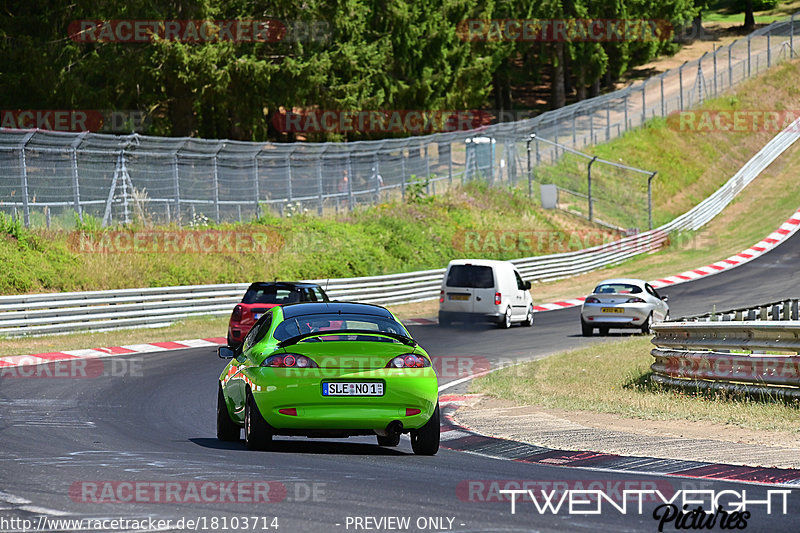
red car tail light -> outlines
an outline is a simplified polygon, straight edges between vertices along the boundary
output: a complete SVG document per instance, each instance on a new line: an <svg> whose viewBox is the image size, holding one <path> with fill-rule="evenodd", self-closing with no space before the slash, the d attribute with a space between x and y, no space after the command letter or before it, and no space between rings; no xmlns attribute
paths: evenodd
<svg viewBox="0 0 800 533"><path fill-rule="evenodd" d="M283 368L319 368L315 362L306 356L291 353L289 354L278 354L267 357L261 364L262 367Z"/></svg>
<svg viewBox="0 0 800 533"><path fill-rule="evenodd" d="M237 322L241 321L242 315L242 306L240 305L236 305L232 313L231 317L231 321Z"/></svg>
<svg viewBox="0 0 800 533"><path fill-rule="evenodd" d="M430 367L431 365L429 360L423 356L410 353L394 357L386 366L386 368L419 368Z"/></svg>
<svg viewBox="0 0 800 533"><path fill-rule="evenodd" d="M502 297L500 292L496 292L494 301L495 305L500 305Z"/></svg>
<svg viewBox="0 0 800 533"><path fill-rule="evenodd" d="M278 410L280 414L288 415L293 416L297 416L297 409L295 408L282 408Z"/></svg>
<svg viewBox="0 0 800 533"><path fill-rule="evenodd" d="M418 414L422 412L421 411L420 409L412 408L406 408L406 416L413 416Z"/></svg>

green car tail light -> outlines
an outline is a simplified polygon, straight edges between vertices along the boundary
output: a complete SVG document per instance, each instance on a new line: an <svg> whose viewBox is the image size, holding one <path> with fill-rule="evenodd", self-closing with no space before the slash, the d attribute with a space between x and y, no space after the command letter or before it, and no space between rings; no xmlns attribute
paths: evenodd
<svg viewBox="0 0 800 533"><path fill-rule="evenodd" d="M431 365L430 361L427 358L411 353L395 356L386 366L386 368L419 368L430 367Z"/></svg>
<svg viewBox="0 0 800 533"><path fill-rule="evenodd" d="M311 359L303 355L291 353L287 353L285 354L277 354L266 358L261 365L262 367L283 368L319 368L319 366Z"/></svg>

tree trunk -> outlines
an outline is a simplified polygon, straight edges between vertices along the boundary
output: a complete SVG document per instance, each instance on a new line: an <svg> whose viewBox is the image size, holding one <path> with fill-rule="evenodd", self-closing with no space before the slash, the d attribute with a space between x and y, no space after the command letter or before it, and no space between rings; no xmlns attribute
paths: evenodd
<svg viewBox="0 0 800 533"><path fill-rule="evenodd" d="M564 65L564 46L563 42L555 42L554 47L551 86L551 109L557 109L565 106Z"/></svg>
<svg viewBox="0 0 800 533"><path fill-rule="evenodd" d="M747 31L753 31L755 28L755 22L754 15L753 4L752 0L746 0L745 5L745 10L744 29Z"/></svg>

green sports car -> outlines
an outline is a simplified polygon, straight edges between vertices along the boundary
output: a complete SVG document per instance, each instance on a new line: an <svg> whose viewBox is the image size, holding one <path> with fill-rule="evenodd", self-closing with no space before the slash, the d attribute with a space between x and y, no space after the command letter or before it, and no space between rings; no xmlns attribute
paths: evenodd
<svg viewBox="0 0 800 533"><path fill-rule="evenodd" d="M224 346L219 348L219 357L231 359L220 376L217 409L217 436L222 441L238 441L243 427L248 449L269 449L274 435L288 435L314 437L344 437L376 434L378 446L398 446L401 433L410 433L412 448L416 454L434 455L439 449L439 428L438 381L429 356L411 337L406 329L391 312L380 306L354 303L329 302L291 304L272 308L257 321L237 350Z"/></svg>

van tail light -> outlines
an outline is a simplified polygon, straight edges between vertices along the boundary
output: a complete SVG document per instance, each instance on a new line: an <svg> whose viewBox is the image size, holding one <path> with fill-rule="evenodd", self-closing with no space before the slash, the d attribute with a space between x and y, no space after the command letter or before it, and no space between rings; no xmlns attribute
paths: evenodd
<svg viewBox="0 0 800 533"><path fill-rule="evenodd" d="M442 303L444 302L444 290L440 290L440 295L439 302Z"/></svg>
<svg viewBox="0 0 800 533"><path fill-rule="evenodd" d="M496 305L500 305L501 303L501 294L500 292L496 292L495 295L494 304Z"/></svg>
<svg viewBox="0 0 800 533"><path fill-rule="evenodd" d="M242 306L240 305L236 305L233 311L231 316L231 320L237 322L241 321L242 315Z"/></svg>

